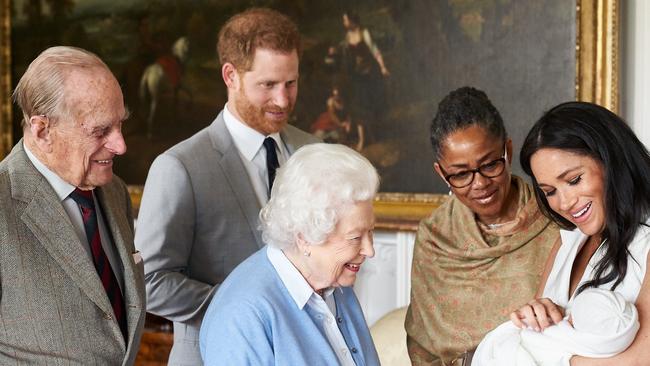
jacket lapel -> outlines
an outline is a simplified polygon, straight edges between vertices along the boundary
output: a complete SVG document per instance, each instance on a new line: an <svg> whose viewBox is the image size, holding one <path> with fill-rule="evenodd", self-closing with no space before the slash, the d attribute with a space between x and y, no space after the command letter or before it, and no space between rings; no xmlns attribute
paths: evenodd
<svg viewBox="0 0 650 366"><path fill-rule="evenodd" d="M323 142L314 136L307 133L291 125L287 125L280 131L280 135L284 144L288 151L289 155L293 155L296 150L307 144L314 143Z"/></svg>
<svg viewBox="0 0 650 366"><path fill-rule="evenodd" d="M261 208L259 204L249 178L238 151L232 140L230 134L225 125L222 112L210 127L209 131L214 147L221 155L219 163L224 173L244 215L255 238L259 248L264 246L258 226L259 226L259 212Z"/></svg>
<svg viewBox="0 0 650 366"><path fill-rule="evenodd" d="M133 254L134 248L132 227L128 221L131 216L126 213L126 208L117 207L117 204L124 203L124 197L121 197L114 192L115 184L111 183L106 187L101 187L96 190L98 198L102 207L104 216L105 223L110 231L114 246L123 268L124 280L123 296L127 313L127 326L129 343L135 336L135 332L141 319L142 310L145 306L145 300L142 295L138 290L144 287L144 280L142 270L138 268L134 261Z"/></svg>
<svg viewBox="0 0 650 366"><path fill-rule="evenodd" d="M283 143L287 149L289 156L293 155L295 151L304 144L297 143L298 139L295 138L293 131L290 126L288 126L279 132Z"/></svg>

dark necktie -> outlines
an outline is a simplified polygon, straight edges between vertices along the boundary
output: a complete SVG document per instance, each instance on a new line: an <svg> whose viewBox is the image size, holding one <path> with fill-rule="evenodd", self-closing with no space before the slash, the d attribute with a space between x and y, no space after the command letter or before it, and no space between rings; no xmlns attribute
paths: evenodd
<svg viewBox="0 0 650 366"><path fill-rule="evenodd" d="M93 258L94 265L110 301L117 321L126 341L127 335L126 312L122 294L117 280L102 246L98 225L92 191L82 191L77 188L69 195L78 205L81 209L84 227Z"/></svg>
<svg viewBox="0 0 650 366"><path fill-rule="evenodd" d="M270 192L272 187L276 172L276 170L279 166L278 160L276 152L276 145L274 139L270 137L266 137L263 144L266 150L266 163L268 175L269 191Z"/></svg>

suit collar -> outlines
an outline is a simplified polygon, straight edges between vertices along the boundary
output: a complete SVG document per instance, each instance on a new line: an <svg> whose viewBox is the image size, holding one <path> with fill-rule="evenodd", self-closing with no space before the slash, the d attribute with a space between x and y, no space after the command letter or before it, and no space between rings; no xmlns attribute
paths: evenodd
<svg viewBox="0 0 650 366"><path fill-rule="evenodd" d="M287 148L288 154L290 156L300 147L305 143L306 143L305 138L300 136L305 134L304 132L291 125L287 125L284 129L280 131L280 135L285 147ZM304 141L301 145L296 143L300 141Z"/></svg>
<svg viewBox="0 0 650 366"><path fill-rule="evenodd" d="M251 183L236 146L233 142L232 138L225 124L222 111L215 120L208 128L208 132L214 148L221 157L218 162L230 186L236 197L240 207L255 238L259 248L264 246L259 229L259 222L258 215L261 208Z"/></svg>
<svg viewBox="0 0 650 366"><path fill-rule="evenodd" d="M235 148L234 143L226 126L222 111L215 119L207 128L208 135L209 135L212 146L215 150L221 154L225 154L229 150Z"/></svg>
<svg viewBox="0 0 650 366"><path fill-rule="evenodd" d="M23 148L28 158L37 171L45 178L52 187L56 193L60 201L64 200L74 191L75 187L64 180L61 177L51 170L44 164L30 151L28 147L23 145Z"/></svg>
<svg viewBox="0 0 650 366"><path fill-rule="evenodd" d="M133 245L133 232L127 218L131 216L126 215L125 208L117 206L122 200L115 190L115 185L97 187L96 193L104 214L104 220L111 234L115 249L118 255L123 268L124 281L123 296L127 313L128 339L133 340L142 312L145 307L145 300L139 289L144 282L143 274L138 269L134 261L133 254L130 249Z"/></svg>
<svg viewBox="0 0 650 366"><path fill-rule="evenodd" d="M14 147L5 160L8 166L7 169L10 179L12 198L24 202L30 202L33 198L36 190L45 179L34 167L27 157L23 148L23 139L21 139Z"/></svg>

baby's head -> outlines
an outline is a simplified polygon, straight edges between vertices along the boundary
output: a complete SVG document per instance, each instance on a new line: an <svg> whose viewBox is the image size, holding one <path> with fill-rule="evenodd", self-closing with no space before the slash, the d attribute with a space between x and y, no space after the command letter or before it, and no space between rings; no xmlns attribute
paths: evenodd
<svg viewBox="0 0 650 366"><path fill-rule="evenodd" d="M575 329L579 331L596 334L611 333L617 333L628 327L635 316L636 312L635 306L627 301L619 294L613 291L596 288L588 288L576 296L570 309L570 316L569 320Z"/></svg>

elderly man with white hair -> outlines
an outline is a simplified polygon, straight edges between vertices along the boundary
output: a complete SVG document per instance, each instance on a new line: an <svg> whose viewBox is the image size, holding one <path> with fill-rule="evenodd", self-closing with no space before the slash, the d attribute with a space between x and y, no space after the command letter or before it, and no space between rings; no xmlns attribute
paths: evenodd
<svg viewBox="0 0 650 366"><path fill-rule="evenodd" d="M0 164L0 365L134 365L145 321L145 289L142 256L135 250L132 207L126 185L113 174L114 158L127 152L121 126L128 116L119 83L105 63L93 53L75 47L58 46L45 49L30 64L16 86L14 98L22 113L22 138Z"/></svg>
<svg viewBox="0 0 650 366"><path fill-rule="evenodd" d="M379 365L379 360L360 306L352 288L358 272L366 259L374 255L373 242L374 215L372 201L378 189L379 179L376 171L366 158L343 145L313 144L299 149L279 171L272 189L271 199L261 212L263 237L267 245L238 266L221 286L207 311L201 328L200 339L201 354L206 365L226 364L232 365Z"/></svg>

